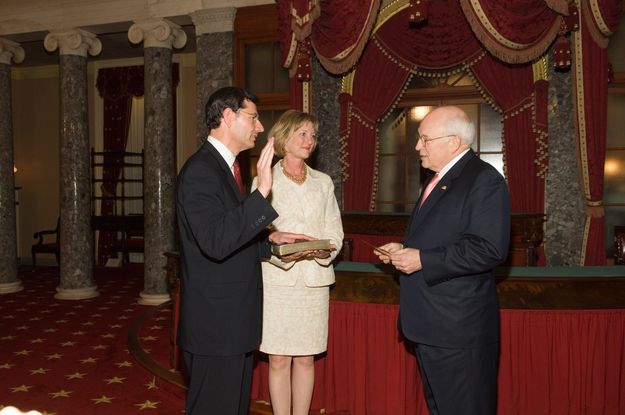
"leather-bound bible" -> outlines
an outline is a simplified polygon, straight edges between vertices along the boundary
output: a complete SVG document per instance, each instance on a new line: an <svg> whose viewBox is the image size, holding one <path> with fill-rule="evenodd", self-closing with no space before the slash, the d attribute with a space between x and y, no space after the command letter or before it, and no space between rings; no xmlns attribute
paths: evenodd
<svg viewBox="0 0 625 415"><path fill-rule="evenodd" d="M310 250L332 250L331 243L330 239L321 239L317 240L313 240L297 241L293 243L284 244L276 245L272 245L271 248L272 254L280 257L292 254L298 252Z"/></svg>

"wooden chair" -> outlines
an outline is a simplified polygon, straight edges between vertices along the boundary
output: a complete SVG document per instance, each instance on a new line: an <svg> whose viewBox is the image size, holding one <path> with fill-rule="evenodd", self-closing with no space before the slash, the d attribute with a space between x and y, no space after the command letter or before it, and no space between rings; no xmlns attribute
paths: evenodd
<svg viewBox="0 0 625 415"><path fill-rule="evenodd" d="M33 233L33 238L38 239L37 243L33 245L31 249L32 261L33 267L36 267L36 254L55 254L57 264L60 264L60 234L59 230L60 224L60 217L57 221L56 228L53 230L45 230ZM55 235L55 242L45 242L44 240L46 235Z"/></svg>

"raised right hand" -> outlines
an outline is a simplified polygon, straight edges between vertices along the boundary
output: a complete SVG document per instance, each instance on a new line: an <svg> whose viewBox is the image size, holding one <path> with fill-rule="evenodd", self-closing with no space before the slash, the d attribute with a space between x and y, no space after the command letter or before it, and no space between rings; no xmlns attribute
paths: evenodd
<svg viewBox="0 0 625 415"><path fill-rule="evenodd" d="M266 198L271 190L273 180L272 175L272 168L271 164L274 156L274 138L270 137L261 151L257 164L258 185L258 189L262 195Z"/></svg>

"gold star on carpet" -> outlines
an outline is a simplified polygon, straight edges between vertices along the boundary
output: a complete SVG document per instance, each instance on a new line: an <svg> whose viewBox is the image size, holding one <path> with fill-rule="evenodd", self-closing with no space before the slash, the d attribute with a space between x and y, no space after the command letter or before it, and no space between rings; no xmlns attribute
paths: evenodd
<svg viewBox="0 0 625 415"><path fill-rule="evenodd" d="M54 321L58 324L66 323L69 321L65 319L61 319Z"/></svg>
<svg viewBox="0 0 625 415"><path fill-rule="evenodd" d="M83 379L85 375L85 373L75 372L75 373L67 375L66 376L68 380L79 379Z"/></svg>
<svg viewBox="0 0 625 415"><path fill-rule="evenodd" d="M20 392L28 392L30 388L34 387L32 386L28 386L23 384L17 387L12 387L10 388L13 393Z"/></svg>
<svg viewBox="0 0 625 415"><path fill-rule="evenodd" d="M118 324L114 324L109 326L111 327L109 328L119 328L123 327L122 325Z"/></svg>
<svg viewBox="0 0 625 415"><path fill-rule="evenodd" d="M55 399L61 397L69 397L70 394L74 392L72 391L67 391L63 389L60 390L56 392L50 393L49 394L51 395L52 399Z"/></svg>
<svg viewBox="0 0 625 415"><path fill-rule="evenodd" d="M59 359L64 355L57 353L49 355L46 356L47 360Z"/></svg>
<svg viewBox="0 0 625 415"><path fill-rule="evenodd" d="M90 315L93 317L100 317L103 315L99 313L95 313L95 314Z"/></svg>
<svg viewBox="0 0 625 415"><path fill-rule="evenodd" d="M77 342L67 341L60 344L63 347L70 347L75 345L76 343Z"/></svg>
<svg viewBox="0 0 625 415"><path fill-rule="evenodd" d="M68 311L70 312L66 312L65 315L74 315L78 314L74 311Z"/></svg>
<svg viewBox="0 0 625 415"><path fill-rule="evenodd" d="M148 328L151 330L158 330L162 329L162 326L158 325L154 325Z"/></svg>
<svg viewBox="0 0 625 415"><path fill-rule="evenodd" d="M100 396L102 397L90 399L95 402L93 403L95 404L108 403L112 403L112 397L108 397L105 395Z"/></svg>
<svg viewBox="0 0 625 415"><path fill-rule="evenodd" d="M33 317L28 319L30 321L38 321L43 320L39 317Z"/></svg>
<svg viewBox="0 0 625 415"><path fill-rule="evenodd" d="M16 317L13 315L6 315L8 316L4 316L1 318L6 319L13 319Z"/></svg>
<svg viewBox="0 0 625 415"><path fill-rule="evenodd" d="M161 317L163 316L154 318L154 320L159 321L165 320L167 318L165 317Z"/></svg>
<svg viewBox="0 0 625 415"><path fill-rule="evenodd" d="M32 354L32 350L28 350L24 349L25 350L18 351L13 353L17 356L28 356L31 352Z"/></svg>
<svg viewBox="0 0 625 415"><path fill-rule="evenodd" d="M82 358L81 363L85 364L88 363L95 363L97 359L96 359L92 357L88 357L90 358L83 359Z"/></svg>
<svg viewBox="0 0 625 415"><path fill-rule="evenodd" d="M115 338L115 335L111 333L107 333L103 335L100 336L103 338Z"/></svg>
<svg viewBox="0 0 625 415"><path fill-rule="evenodd" d="M107 349L108 347L108 345L107 345L99 344L101 345L91 346L93 350L100 350Z"/></svg>
<svg viewBox="0 0 625 415"><path fill-rule="evenodd" d="M40 368L32 370L30 370L31 375L40 374L45 374L51 369L45 369L40 367Z"/></svg>
<svg viewBox="0 0 625 415"><path fill-rule="evenodd" d="M15 366L14 364L6 363L0 365L0 369L9 369L14 366Z"/></svg>
<svg viewBox="0 0 625 415"><path fill-rule="evenodd" d="M48 314L51 313L51 310L47 309L39 311L44 314Z"/></svg>
<svg viewBox="0 0 625 415"><path fill-rule="evenodd" d="M96 309L101 310L108 310L111 308L109 307L99 307Z"/></svg>
<svg viewBox="0 0 625 415"><path fill-rule="evenodd" d="M158 389L158 386L157 386L155 381L155 377L153 377L152 381L148 382L150 383L144 384L146 385L148 390L157 389Z"/></svg>
<svg viewBox="0 0 625 415"><path fill-rule="evenodd" d="M47 333L53 333L57 331L57 329L53 328L50 328L42 330Z"/></svg>
<svg viewBox="0 0 625 415"><path fill-rule="evenodd" d="M117 319L121 320L125 320L129 318L126 316L118 316Z"/></svg>
<svg viewBox="0 0 625 415"><path fill-rule="evenodd" d="M119 362L115 364L118 366L118 368L127 367L132 367L132 363L128 361L122 361L124 362Z"/></svg>
<svg viewBox="0 0 625 415"><path fill-rule="evenodd" d="M147 400L144 402L139 404L135 404L135 406L138 406L140 410L149 409L157 409L157 405L161 402L153 402L149 400Z"/></svg>
<svg viewBox="0 0 625 415"><path fill-rule="evenodd" d="M104 379L109 385L115 383L119 383L119 384L123 383L126 378L124 377L120 377L114 376L116 377L105 379Z"/></svg>
<svg viewBox="0 0 625 415"><path fill-rule="evenodd" d="M82 335L86 333L85 331L77 331L72 333L74 334L72 335Z"/></svg>
<svg viewBox="0 0 625 415"><path fill-rule="evenodd" d="M22 326L17 326L16 329L19 330L26 330L30 328L30 326L24 325Z"/></svg>
<svg viewBox="0 0 625 415"><path fill-rule="evenodd" d="M154 341L158 339L157 337L153 336L146 336L141 338L142 341Z"/></svg>
<svg viewBox="0 0 625 415"><path fill-rule="evenodd" d="M35 343L42 343L46 340L39 338L35 338L37 339L33 339L29 341L34 344Z"/></svg>
<svg viewBox="0 0 625 415"><path fill-rule="evenodd" d="M90 321L82 323L83 326L90 326L94 325L94 323Z"/></svg>
<svg viewBox="0 0 625 415"><path fill-rule="evenodd" d="M2 340L14 340L15 338L15 336L10 335L2 337Z"/></svg>

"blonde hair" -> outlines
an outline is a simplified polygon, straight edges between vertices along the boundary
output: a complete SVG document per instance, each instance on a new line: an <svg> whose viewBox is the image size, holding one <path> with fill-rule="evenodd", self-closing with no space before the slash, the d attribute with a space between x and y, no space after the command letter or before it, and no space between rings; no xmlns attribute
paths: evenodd
<svg viewBox="0 0 625 415"><path fill-rule="evenodd" d="M296 130L308 122L312 123L315 134L317 133L319 124L318 120L314 115L307 113L294 110L288 110L282 114L273 126L267 135L267 137L274 137L275 140L274 145L275 152L278 157L284 157L284 151L286 143ZM311 152L316 148L317 142L316 137L314 137Z"/></svg>

